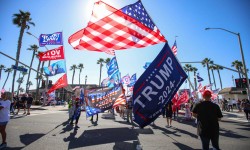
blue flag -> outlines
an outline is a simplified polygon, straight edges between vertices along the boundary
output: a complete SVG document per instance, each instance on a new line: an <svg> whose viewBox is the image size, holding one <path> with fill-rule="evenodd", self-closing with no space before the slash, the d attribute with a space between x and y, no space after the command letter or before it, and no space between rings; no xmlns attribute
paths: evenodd
<svg viewBox="0 0 250 150"><path fill-rule="evenodd" d="M118 66L117 62L116 57L113 57L110 61L106 66L107 68L107 72L108 76L111 76L115 71L119 70L118 67Z"/></svg>
<svg viewBox="0 0 250 150"><path fill-rule="evenodd" d="M200 77L199 73L197 73L197 81L200 82L204 81L204 79Z"/></svg>
<svg viewBox="0 0 250 150"><path fill-rule="evenodd" d="M134 104L133 110L135 121L140 127L144 127L148 125L156 119L161 114L163 106L167 104L174 96L180 87L187 77L185 72L172 52L167 42L162 50L150 65L140 77L134 86L133 93L133 106Z"/></svg>
<svg viewBox="0 0 250 150"><path fill-rule="evenodd" d="M64 73L66 72L66 65L64 60L60 60L62 61L59 61L55 63L54 63L50 66L49 67L45 67L43 68L44 70L45 75L48 76L53 76L57 74Z"/></svg>
<svg viewBox="0 0 250 150"><path fill-rule="evenodd" d="M134 84L135 84L137 79L136 78L136 73L132 75L130 79L130 84L127 86L130 87L134 86Z"/></svg>
<svg viewBox="0 0 250 150"><path fill-rule="evenodd" d="M86 106L86 116L89 117L94 115L98 113L101 113L102 112L101 109L90 107L91 106Z"/></svg>
<svg viewBox="0 0 250 150"><path fill-rule="evenodd" d="M152 62L146 62L144 66L142 67L145 69L147 69L151 63Z"/></svg>

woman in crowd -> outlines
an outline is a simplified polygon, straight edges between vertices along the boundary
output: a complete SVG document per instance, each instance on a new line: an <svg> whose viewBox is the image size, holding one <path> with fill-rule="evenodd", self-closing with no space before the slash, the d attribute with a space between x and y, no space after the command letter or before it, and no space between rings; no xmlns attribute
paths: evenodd
<svg viewBox="0 0 250 150"><path fill-rule="evenodd" d="M7 134L6 131L6 127L10 119L10 113L11 97L11 93L7 92L5 92L0 96L2 97L0 101L0 131L2 138L2 144L0 145L0 149L5 148L7 146L6 139Z"/></svg>

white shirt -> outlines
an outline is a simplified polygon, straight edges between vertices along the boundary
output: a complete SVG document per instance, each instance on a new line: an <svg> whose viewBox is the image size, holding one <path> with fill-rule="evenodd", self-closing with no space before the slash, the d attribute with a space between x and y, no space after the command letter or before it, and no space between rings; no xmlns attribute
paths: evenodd
<svg viewBox="0 0 250 150"><path fill-rule="evenodd" d="M3 101L5 100L0 100L0 106L4 106L2 107L4 108L0 109L0 122L8 122L10 119L10 106L11 102L12 101L8 100Z"/></svg>

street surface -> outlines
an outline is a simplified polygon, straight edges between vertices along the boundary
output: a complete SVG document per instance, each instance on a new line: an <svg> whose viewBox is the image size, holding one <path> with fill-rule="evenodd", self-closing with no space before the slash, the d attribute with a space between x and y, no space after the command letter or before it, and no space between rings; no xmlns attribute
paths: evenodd
<svg viewBox="0 0 250 150"><path fill-rule="evenodd" d="M135 129L131 129L129 124L118 115L114 116L107 112L99 114L99 119L96 123L94 115L94 122L89 121L90 117L86 119L86 112L82 112L81 117L78 124L80 128L75 130L74 126L68 124L67 104L66 107L60 106L47 106L43 107L37 106L32 106L31 115L27 116L23 115L23 111L20 111L18 116L12 116L12 118L7 126L7 139L8 149L42 150L65 150L69 149L108 150L134 150L140 146L143 150L175 150L179 149L184 150L201 149L201 143L197 136L195 127L193 121L187 121L180 113L179 116L178 121L173 121L172 126L174 127L168 128L166 125L166 120L161 116L155 121L155 125L148 126L143 129L135 126ZM222 150L246 150L250 148L250 123L246 121L243 113L229 112L223 113L224 117L220 123L220 146Z"/></svg>

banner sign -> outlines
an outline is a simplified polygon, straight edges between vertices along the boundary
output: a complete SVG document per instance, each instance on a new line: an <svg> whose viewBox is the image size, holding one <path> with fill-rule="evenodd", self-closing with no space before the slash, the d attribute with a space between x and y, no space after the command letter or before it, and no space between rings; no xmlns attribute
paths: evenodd
<svg viewBox="0 0 250 150"><path fill-rule="evenodd" d="M48 76L53 76L61 73L65 73L66 71L66 64L64 60L62 60L57 62L56 62L51 65L48 67L43 67L45 75Z"/></svg>
<svg viewBox="0 0 250 150"><path fill-rule="evenodd" d="M88 106L92 107L93 108L97 108L101 110L102 111L104 111L112 108L113 105L118 98L122 93L121 87L120 86L116 86L112 88L105 88L105 89L92 92L86 92L87 98L87 102Z"/></svg>
<svg viewBox="0 0 250 150"><path fill-rule="evenodd" d="M14 65L12 65L12 69L13 69L23 72L27 73L28 69L24 68L25 67L18 66L18 67Z"/></svg>
<svg viewBox="0 0 250 150"><path fill-rule="evenodd" d="M62 46L59 47L54 49L48 50L49 51L39 53L39 60L42 61L55 60L64 59L64 47Z"/></svg>
<svg viewBox="0 0 250 150"><path fill-rule="evenodd" d="M57 33L47 34L41 34L39 37L39 45L42 47L46 45L61 45L63 44L62 33L63 32L55 32Z"/></svg>
<svg viewBox="0 0 250 150"><path fill-rule="evenodd" d="M155 120L161 113L163 106L167 104L173 97L187 77L187 76L183 69L169 47L168 43L166 43L162 50L137 81L134 86L133 93L133 111L135 119L134 121L141 127L145 127Z"/></svg>

